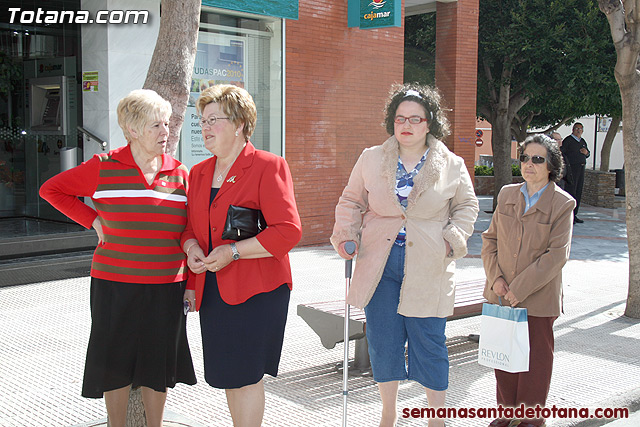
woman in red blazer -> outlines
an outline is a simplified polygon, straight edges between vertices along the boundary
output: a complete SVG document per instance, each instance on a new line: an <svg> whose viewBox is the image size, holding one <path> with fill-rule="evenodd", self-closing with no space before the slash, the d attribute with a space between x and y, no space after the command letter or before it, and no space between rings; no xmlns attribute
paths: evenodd
<svg viewBox="0 0 640 427"><path fill-rule="evenodd" d="M229 408L235 426L260 426L265 408L263 379L265 373L276 376L281 352L292 280L288 253L301 239L301 226L295 200L291 175L286 161L282 157L254 148L249 139L255 127L257 114L255 105L247 90L231 85L217 85L204 90L196 103L201 118L202 134L205 146L215 156L194 166L190 172L187 208L188 222L182 237L182 247L187 255L190 274L184 299L191 311L199 309L204 354L205 380L213 387L225 389ZM221 237L230 205L262 210L268 227L257 236L236 242Z"/></svg>

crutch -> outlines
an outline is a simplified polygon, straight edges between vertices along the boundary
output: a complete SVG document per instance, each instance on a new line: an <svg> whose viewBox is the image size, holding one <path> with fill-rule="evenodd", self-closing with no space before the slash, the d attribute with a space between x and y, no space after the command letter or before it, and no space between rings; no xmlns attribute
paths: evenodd
<svg viewBox="0 0 640 427"><path fill-rule="evenodd" d="M347 302L347 298L352 274L352 259L350 259L345 261L345 276L346 282L345 295L344 338L343 382L343 421L342 426L347 427L347 409L348 387L348 372L349 350L349 331L350 311L350 307ZM355 241L346 241L344 248L346 253L350 255L354 254L356 247Z"/></svg>

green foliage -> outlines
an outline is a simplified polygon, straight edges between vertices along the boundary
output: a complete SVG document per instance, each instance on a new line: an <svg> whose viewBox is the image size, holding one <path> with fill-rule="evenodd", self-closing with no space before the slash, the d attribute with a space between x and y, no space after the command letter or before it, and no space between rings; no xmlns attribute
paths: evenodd
<svg viewBox="0 0 640 427"><path fill-rule="evenodd" d="M436 17L434 13L418 15L406 17L405 22L405 49L404 72L404 82L418 82L424 84L435 85L435 27Z"/></svg>
<svg viewBox="0 0 640 427"><path fill-rule="evenodd" d="M564 10L563 18L566 22L556 22L554 32L562 34L566 42L564 48L552 56L554 69L550 82L546 80L540 89L525 107L521 110L521 114L537 113L531 125L537 127L543 127L556 124L561 117L573 118L593 114L621 116L622 111L620 94L614 74L616 59L615 49L610 36L610 29L605 15L599 11L596 0L573 0L576 9ZM551 93L556 88L562 92Z"/></svg>
<svg viewBox="0 0 640 427"><path fill-rule="evenodd" d="M494 168L492 167L481 165L475 165L474 170L475 176L494 176ZM521 176L520 166L514 163L511 167L512 172L512 176Z"/></svg>
<svg viewBox="0 0 640 427"><path fill-rule="evenodd" d="M596 0L493 0L480 2L478 82L478 115L487 118L483 111L491 111L490 91L503 82L500 78L504 66L514 66L514 71L510 80L511 95L525 94L529 100L518 112L519 117L535 114L530 126L541 128L554 125L563 119L595 114L614 116L621 116L621 103L618 86L613 73L616 60L616 55L606 17L599 10ZM435 83L436 13L405 17L405 82ZM485 74L483 64L485 60L495 81L491 84Z"/></svg>
<svg viewBox="0 0 640 427"><path fill-rule="evenodd" d="M475 176L493 176L493 167L486 166L482 165L476 165L474 169Z"/></svg>
<svg viewBox="0 0 640 427"><path fill-rule="evenodd" d="M404 82L418 82L422 84L435 85L435 62L432 57L426 54L421 50L414 47L405 47L404 76Z"/></svg>
<svg viewBox="0 0 640 427"><path fill-rule="evenodd" d="M596 0L495 0L480 2L479 45L478 111L487 118L483 112L495 111L490 94L492 90L498 91L501 84L508 83L511 88L511 96L524 95L528 100L518 113L521 118L531 113L536 116L530 125L539 127L556 124L562 118L572 118L590 114L619 115L622 106L613 71L616 60L615 54L606 17L599 10ZM503 69L513 66L513 72L509 81L500 79ZM485 71L485 63L490 71L491 79Z"/></svg>

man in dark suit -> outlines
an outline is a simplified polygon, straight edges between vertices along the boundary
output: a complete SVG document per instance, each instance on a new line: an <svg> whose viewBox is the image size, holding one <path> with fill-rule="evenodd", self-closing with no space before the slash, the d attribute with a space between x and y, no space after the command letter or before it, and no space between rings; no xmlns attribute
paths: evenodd
<svg viewBox="0 0 640 427"><path fill-rule="evenodd" d="M567 187L573 184L571 170L568 161L565 155L562 155L563 159L564 165L562 173L562 177L558 184L563 190L567 190ZM559 132L552 132L551 136L558 145L561 150L563 140Z"/></svg>
<svg viewBox="0 0 640 427"><path fill-rule="evenodd" d="M584 130L583 123L576 122L573 127L572 134L568 136L563 140L561 150L564 156L569 165L572 181L565 189L569 193L576 199L576 206L574 210L574 223L583 223L583 221L576 216L579 209L584 179L586 160L590 155L590 151L588 150L586 141L581 136Z"/></svg>

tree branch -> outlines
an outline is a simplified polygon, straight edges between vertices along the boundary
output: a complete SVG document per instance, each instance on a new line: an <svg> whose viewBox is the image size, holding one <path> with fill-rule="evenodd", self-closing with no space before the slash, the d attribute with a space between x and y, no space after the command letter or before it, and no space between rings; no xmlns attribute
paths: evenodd
<svg viewBox="0 0 640 427"><path fill-rule="evenodd" d="M535 117L536 116L541 114L541 112L536 112L530 111L526 117L523 123L523 127L525 130L528 129L531 122Z"/></svg>
<svg viewBox="0 0 640 427"><path fill-rule="evenodd" d="M509 103L509 109L508 116L511 121L519 110L529 101L529 97L525 95L522 91L521 93L511 98L511 100Z"/></svg>
<svg viewBox="0 0 640 427"><path fill-rule="evenodd" d="M625 17L627 24L631 24L638 23L638 13L640 12L638 9L638 0L622 0L623 8L624 6Z"/></svg>
<svg viewBox="0 0 640 427"><path fill-rule="evenodd" d="M503 66L502 73L500 83L500 90L498 102L498 109L502 109L506 110L505 113L509 112L511 104L511 88L510 84L513 68L513 67L503 62Z"/></svg>
<svg viewBox="0 0 640 427"><path fill-rule="evenodd" d="M531 122L536 116L541 114L541 112L529 111L523 119L517 112L511 122L511 129L512 133L518 141L523 141L528 136L534 133L529 133L527 130L529 127ZM541 132L534 132L539 133Z"/></svg>
<svg viewBox="0 0 640 427"><path fill-rule="evenodd" d="M541 133L543 133L547 134L555 131L560 127L567 123L568 121L572 119L572 117L563 117L559 122L554 125L549 127L545 130Z"/></svg>
<svg viewBox="0 0 640 427"><path fill-rule="evenodd" d="M640 31L638 31L640 24L640 13L639 0L625 0L624 3L625 16L627 28L627 32L633 34L633 42L636 46L640 41Z"/></svg>
<svg viewBox="0 0 640 427"><path fill-rule="evenodd" d="M494 111L486 106L482 105L484 106L478 106L477 111L483 116L484 116L489 123L493 124L495 120L495 115Z"/></svg>
<svg viewBox="0 0 640 427"><path fill-rule="evenodd" d="M515 138L517 141L521 141L525 138L522 138L523 130L522 126L521 125L521 120L517 114L512 121L510 125L510 129L511 133Z"/></svg>
<svg viewBox="0 0 640 427"><path fill-rule="evenodd" d="M640 12L638 5L639 0L598 0L599 9L606 15L611 30L612 38L617 54L617 59L615 71L619 84L621 81L618 77L623 78L636 72L638 54L640 53L640 32L638 26L640 22L638 15Z"/></svg>
<svg viewBox="0 0 640 427"><path fill-rule="evenodd" d="M622 42L626 33L625 22L625 8L620 0L598 0L599 9L606 15L611 29L612 39L615 45Z"/></svg>
<svg viewBox="0 0 640 427"><path fill-rule="evenodd" d="M495 89L495 82L492 75L491 69L487 60L483 57L483 67L485 74L485 76L489 84L488 85L490 94L491 102L497 105L498 99Z"/></svg>

